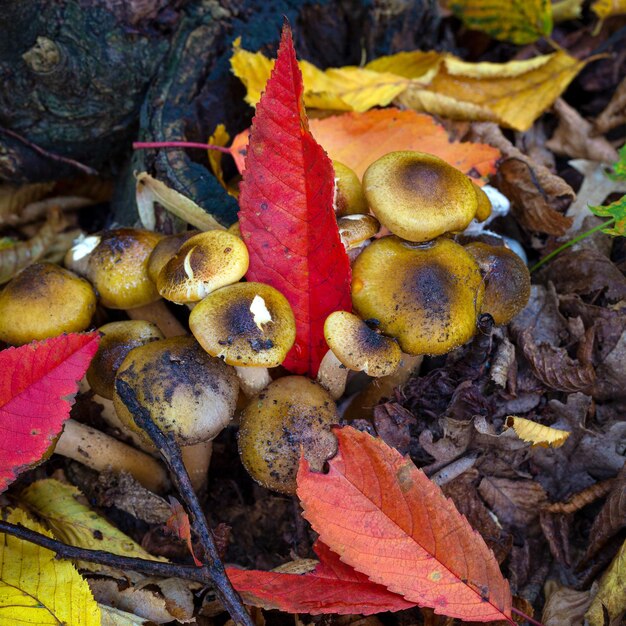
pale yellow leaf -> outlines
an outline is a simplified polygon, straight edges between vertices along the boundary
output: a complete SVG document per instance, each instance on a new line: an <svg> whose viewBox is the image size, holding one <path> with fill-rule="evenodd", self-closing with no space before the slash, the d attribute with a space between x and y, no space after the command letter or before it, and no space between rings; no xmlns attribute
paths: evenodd
<svg viewBox="0 0 626 626"><path fill-rule="evenodd" d="M506 422L506 426L513 429L519 438L534 445L544 447L558 447L562 446L571 433L567 431L545 426L524 418L513 416L508 416Z"/></svg>
<svg viewBox="0 0 626 626"><path fill-rule="evenodd" d="M591 10L602 20L612 16L626 13L626 0L597 0L591 4Z"/></svg>
<svg viewBox="0 0 626 626"><path fill-rule="evenodd" d="M222 168L222 152L215 150L208 150L208 158L211 169L217 180L230 195L236 198L238 197L238 189L229 186L225 181ZM223 124L218 124L213 133L209 138L208 143L217 146L227 146L230 141L230 136Z"/></svg>
<svg viewBox="0 0 626 626"><path fill-rule="evenodd" d="M584 0L560 0L552 4L553 21L556 23L569 20L580 19L582 16L582 7Z"/></svg>
<svg viewBox="0 0 626 626"><path fill-rule="evenodd" d="M71 545L87 549L104 550L121 556L166 561L166 559L152 555L105 519L80 501L82 495L76 487L53 479L43 479L32 484L21 493L20 502L45 520L56 538ZM80 567L94 571L102 571L102 566L92 563L80 562Z"/></svg>
<svg viewBox="0 0 626 626"><path fill-rule="evenodd" d="M585 616L589 626L617 626L626 611L626 542L624 542L609 567L601 578L598 590ZM610 621L605 621L605 611Z"/></svg>
<svg viewBox="0 0 626 626"><path fill-rule="evenodd" d="M57 560L54 552L6 534L0 534L0 624L9 626L42 626L66 624L70 626L101 626L101 614L98 605L93 598L88 585L69 561ZM16 509L9 512L6 520L12 523L20 524L37 532L51 536L43 527L28 517L24 511Z"/></svg>
<svg viewBox="0 0 626 626"><path fill-rule="evenodd" d="M149 619L109 606L103 604L99 604L102 616L101 626L141 626L150 621Z"/></svg>

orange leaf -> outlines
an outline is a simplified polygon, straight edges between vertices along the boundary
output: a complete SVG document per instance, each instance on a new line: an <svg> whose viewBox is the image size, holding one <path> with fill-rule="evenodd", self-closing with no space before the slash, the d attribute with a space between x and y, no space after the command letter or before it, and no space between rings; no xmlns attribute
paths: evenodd
<svg viewBox="0 0 626 626"><path fill-rule="evenodd" d="M312 473L305 459L301 460L298 476L298 494L304 508L304 514L320 537L345 562L377 583L421 606L431 607L437 613L472 621L511 620L511 595L507 581L502 576L495 558L480 536L435 485L410 461L382 441L352 428L335 429L340 451L329 463L329 474Z"/></svg>
<svg viewBox="0 0 626 626"><path fill-rule="evenodd" d="M187 547L193 559L196 566L201 567L203 563L198 560L194 552L192 542L190 521L188 515L183 508L180 502L174 496L169 496L170 507L172 514L166 522L166 529L174 535L186 542Z"/></svg>

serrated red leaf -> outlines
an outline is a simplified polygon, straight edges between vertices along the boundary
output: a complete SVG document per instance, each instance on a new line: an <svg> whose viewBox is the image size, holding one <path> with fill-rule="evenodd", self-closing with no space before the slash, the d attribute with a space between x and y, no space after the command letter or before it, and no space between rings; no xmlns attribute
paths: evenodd
<svg viewBox="0 0 626 626"><path fill-rule="evenodd" d="M391 592L384 587L371 582L367 577L340 561L339 557L321 542L316 542L314 549L320 561L313 571L303 574L246 570L227 568L227 574L233 585L243 597L245 603L266 609L276 609L292 613L322 614L326 613L343 614L351 614L356 613L366 615L387 611L396 611L412 608L416 604L406 601L403 597Z"/></svg>
<svg viewBox="0 0 626 626"><path fill-rule="evenodd" d="M282 292L291 304L296 320L297 333L296 340L283 365L292 372L315 376L321 360L328 349L323 336L323 324L329 314L337 310L351 310L349 260L340 239L333 208L334 174L331 161L310 134L302 99L303 86L289 27L285 25L274 70L259 103L253 120L240 194L239 222L242 235L249 249L250 263L246 279L269 284Z"/></svg>
<svg viewBox="0 0 626 626"><path fill-rule="evenodd" d="M68 418L73 398L78 390L78 381L82 379L98 347L100 335L96 332L81 334L67 334L0 352L0 447L0 493L20 474L42 458L56 436L61 432L64 421Z"/></svg>
<svg viewBox="0 0 626 626"><path fill-rule="evenodd" d="M204 564L196 558L193 548L191 533L191 526L189 517L179 501L174 496L169 496L169 502L172 514L166 522L165 527L167 531L185 542L196 566L200 567Z"/></svg>
<svg viewBox="0 0 626 626"><path fill-rule="evenodd" d="M495 558L480 536L435 485L411 462L381 440L351 428L335 429L339 444L339 452L329 463L328 475L311 472L306 461L302 458L298 474L298 493L304 509L304 514L320 537L344 562L411 602L434 609L436 613L471 621L511 620L511 595L507 581L503 578Z"/></svg>

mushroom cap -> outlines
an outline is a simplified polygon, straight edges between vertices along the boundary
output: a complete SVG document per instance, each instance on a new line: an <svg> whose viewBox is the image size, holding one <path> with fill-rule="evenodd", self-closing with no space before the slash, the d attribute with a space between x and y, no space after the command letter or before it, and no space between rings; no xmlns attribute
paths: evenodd
<svg viewBox="0 0 626 626"><path fill-rule="evenodd" d="M465 230L477 211L477 197L471 181L461 172L438 157L425 153L409 151L398 151L384 155L369 166L363 176L363 188L371 210L381 223L393 233L409 241L420 242L431 240L445 233Z"/></svg>
<svg viewBox="0 0 626 626"><path fill-rule="evenodd" d="M240 280L245 274L248 268L249 258L247 249L241 238L226 231L214 230L200 233L192 237L183 244L175 255L160 272L157 281L158 292L165 298L179 304L198 302L211 292Z"/></svg>
<svg viewBox="0 0 626 626"><path fill-rule="evenodd" d="M396 370L400 362L402 353L396 341L384 336L372 329L356 315L345 311L336 311L328 316L324 325L324 334L327 343L335 355L344 366L355 371L364 371L369 375L375 377L387 376Z"/></svg>
<svg viewBox="0 0 626 626"><path fill-rule="evenodd" d="M203 348L211 355L223 358L227 364L238 366L273 367L281 364L294 343L296 335L295 319L289 301L277 290L267 284L252 282L234 284L217 290L211 293L194 307L189 318L189 324L191 331Z"/></svg>
<svg viewBox="0 0 626 626"><path fill-rule="evenodd" d="M352 294L353 306L362 319L377 319L382 332L397 339L402 350L410 354L444 354L468 341L474 334L483 295L482 278L476 261L463 247L444 237L428 244L415 244L391 236L374 241L357 258L353 267Z"/></svg>
<svg viewBox="0 0 626 626"><path fill-rule="evenodd" d="M341 217L353 214L368 214L368 207L361 183L356 173L350 168L344 164L337 161L332 161L335 175L335 212L337 217Z"/></svg>
<svg viewBox="0 0 626 626"><path fill-rule="evenodd" d="M235 410L239 387L235 370L221 361L208 355L192 337L181 336L159 340L142 345L130 351L118 369L116 379L122 379L132 387L140 404L148 409L156 425L164 432L172 433L181 445L191 445L213 439L231 420ZM113 400L118 417L127 427L147 437L136 425L133 418L116 391Z"/></svg>
<svg viewBox="0 0 626 626"><path fill-rule="evenodd" d="M489 313L494 319L496 325L508 324L527 304L530 296L531 279L529 271L523 260L516 253L504 246L495 246L480 242L474 242L465 246L466 250L474 257L484 278L485 290L481 309L481 313Z"/></svg>
<svg viewBox="0 0 626 626"><path fill-rule="evenodd" d="M131 309L146 305L159 299L159 295L154 284L150 279L147 271L148 259L154 248L164 236L151 231L127 228L122 228L101 232L101 240L89 255L86 276L94 286L100 297L101 305L114 309Z"/></svg>
<svg viewBox="0 0 626 626"><path fill-rule="evenodd" d="M150 322L142 320L115 321L104 325L98 329L102 335L96 354L92 360L86 373L87 381L94 392L107 399L112 400L115 392L114 383L116 372L130 350L149 342L163 339L163 335L156 325Z"/></svg>
<svg viewBox="0 0 626 626"><path fill-rule="evenodd" d="M29 266L12 279L0 293L0 340L12 345L20 345L58 335L65 332L79 332L88 328L96 308L96 295L90 283L71 272L52 263L40 262Z"/></svg>
<svg viewBox="0 0 626 626"><path fill-rule="evenodd" d="M147 268L148 274L152 282L156 284L160 271L178 251L183 243L200 232L196 230L189 230L183 232L167 236L158 242L149 257Z"/></svg>
<svg viewBox="0 0 626 626"><path fill-rule="evenodd" d="M362 214L354 214L340 217L337 221L340 237L347 251L359 246L369 239L373 238L378 232L380 228L380 224L377 219L370 215Z"/></svg>
<svg viewBox="0 0 626 626"><path fill-rule="evenodd" d="M475 219L481 222L485 221L492 213L492 206L491 201L488 196L482 188L472 181L472 182L477 199L477 208L475 216Z"/></svg>
<svg viewBox="0 0 626 626"><path fill-rule="evenodd" d="M337 444L336 439L330 428L339 419L334 401L322 387L307 377L299 376L289 376L276 380L250 401L242 414L238 438L239 450L242 462L251 476L264 487L283 493L294 494L296 490L296 477L301 451L314 470L321 471L325 461L336 452Z"/></svg>

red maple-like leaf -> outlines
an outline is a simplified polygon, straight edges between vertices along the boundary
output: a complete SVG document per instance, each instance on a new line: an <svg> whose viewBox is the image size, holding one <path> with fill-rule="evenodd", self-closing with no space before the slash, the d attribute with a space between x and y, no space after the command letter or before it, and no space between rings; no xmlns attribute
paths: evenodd
<svg viewBox="0 0 626 626"><path fill-rule="evenodd" d="M358 613L366 615L386 611L396 611L412 608L415 604L407 601L401 596L393 593L382 586L371 582L367 577L340 561L339 557L321 542L316 542L314 549L320 561L313 571L303 574L246 570L227 568L227 574L233 585L242 595L245 603L268 609L276 609L293 613L321 614L325 613L346 614Z"/></svg>
<svg viewBox="0 0 626 626"><path fill-rule="evenodd" d="M339 444L339 452L329 463L329 474L313 473L303 457L298 474L298 492L307 518L324 543L345 562L377 583L419 605L433 608L436 613L471 621L511 620L511 595L507 581L503 578L494 555L453 504L415 465L381 440L351 428L335 429Z"/></svg>
<svg viewBox="0 0 626 626"><path fill-rule="evenodd" d="M100 335L96 332L81 334L67 334L0 352L0 463L0 492L4 491L20 472L25 471L42 458L54 439L61 431L64 421L68 418L73 398L78 390L78 382L84 375L98 347Z"/></svg>
<svg viewBox="0 0 626 626"><path fill-rule="evenodd" d="M334 174L331 161L309 132L302 99L303 86L289 27L285 25L274 70L258 105L252 125L245 170L240 188L240 230L249 250L250 264L246 279L269 284L282 292L291 304L296 320L297 334L295 344L283 364L291 372L315 376L320 362L328 348L324 340L323 325L327 316L335 310L351 310L349 260L340 239L333 208Z"/></svg>

